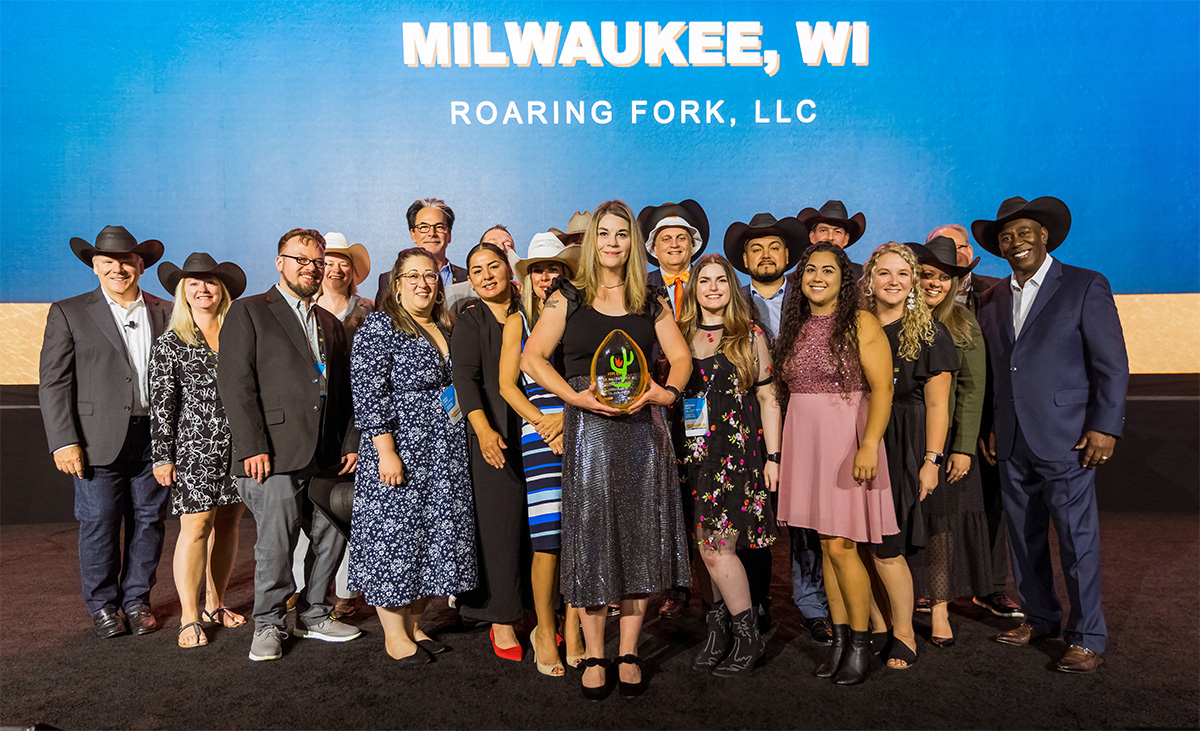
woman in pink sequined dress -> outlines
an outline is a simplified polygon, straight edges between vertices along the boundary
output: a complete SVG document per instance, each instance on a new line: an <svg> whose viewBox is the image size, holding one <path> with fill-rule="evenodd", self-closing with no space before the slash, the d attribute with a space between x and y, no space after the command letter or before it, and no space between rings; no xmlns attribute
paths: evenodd
<svg viewBox="0 0 1200 731"><path fill-rule="evenodd" d="M857 310L857 297L847 255L836 245L817 244L807 249L799 265L800 295L788 298L772 358L778 367L777 398L786 411L779 490L778 519L788 525L815 529L820 535L823 552L825 587L835 634L829 657L814 671L818 677L832 678L842 686L864 681L871 661L869 622L871 583L856 546L862 542L872 543L897 529L882 439L890 415L892 387L892 357L887 338L872 314Z"/></svg>

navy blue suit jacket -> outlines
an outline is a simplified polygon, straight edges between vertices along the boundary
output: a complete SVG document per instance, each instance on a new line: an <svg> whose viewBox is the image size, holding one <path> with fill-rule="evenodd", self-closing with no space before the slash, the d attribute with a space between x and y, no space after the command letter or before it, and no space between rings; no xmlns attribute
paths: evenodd
<svg viewBox="0 0 1200 731"><path fill-rule="evenodd" d="M1034 456L1045 461L1067 461L1079 458L1073 449L1085 431L1092 430L1118 437L1122 435L1129 370L1122 330L1109 283L1102 274L1053 260L1018 338L1014 338L1010 276L980 295L977 316L986 341L993 378L994 429L998 459L1011 458L1018 425Z"/></svg>

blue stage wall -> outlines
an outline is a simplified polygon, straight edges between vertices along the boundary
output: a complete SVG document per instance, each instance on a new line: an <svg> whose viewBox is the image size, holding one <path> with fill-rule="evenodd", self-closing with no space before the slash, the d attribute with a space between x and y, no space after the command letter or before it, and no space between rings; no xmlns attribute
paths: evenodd
<svg viewBox="0 0 1200 731"><path fill-rule="evenodd" d="M90 239L105 224L124 224L139 239L160 238L176 264L195 249L242 264L255 292L274 282L273 245L281 233L296 226L338 231L369 246L378 271L408 242L403 210L414 197L443 196L459 213L450 254L457 262L492 222L508 223L522 252L530 236L608 198L621 197L635 207L692 197L706 206L717 252L726 226L764 209L783 216L835 197L867 215L867 235L849 253L858 261L884 240L919 240L935 224L992 217L1002 198L1057 195L1074 214L1073 230L1056 257L1105 272L1118 294L1196 292L1200 278L1200 123L1200 5L1194 2L813 2L463 3L1 2L0 7L0 239L6 266L0 302L46 302L95 287L95 278L68 250L71 235ZM688 24L657 67L644 50L629 67L616 66L602 54L605 21L615 23L621 51L634 21L645 39L675 36L672 21ZM505 23L561 23L557 54L514 66ZM796 23L847 22L846 57L806 65ZM449 54L422 66L407 22L427 39L449 22ZM984 274L1006 274L1005 264L981 251ZM508 67L482 67L489 51L507 54ZM585 108L585 121L567 120L567 103ZM530 101L545 104L543 118L530 117ZM681 123L686 100L699 111ZM473 45L486 25L491 44ZM566 66L571 46L585 59ZM633 101L646 102L634 120Z"/></svg>

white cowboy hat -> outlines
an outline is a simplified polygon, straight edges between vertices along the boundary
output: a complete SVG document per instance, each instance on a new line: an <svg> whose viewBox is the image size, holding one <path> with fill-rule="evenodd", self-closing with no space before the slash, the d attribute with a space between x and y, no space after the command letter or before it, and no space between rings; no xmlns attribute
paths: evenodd
<svg viewBox="0 0 1200 731"><path fill-rule="evenodd" d="M350 244L343 234L335 232L331 232L324 235L326 243L325 250L325 255L334 254L346 257L351 261L354 271L354 283L356 287L362 284L368 277L371 269L370 256L365 246L360 243Z"/></svg>
<svg viewBox="0 0 1200 731"><path fill-rule="evenodd" d="M565 246L559 238L550 233L539 233L534 235L529 245L526 258L517 262L514 268L518 277L523 279L532 265L541 262L554 261L565 265L569 270L569 275L573 275L578 267L581 248L577 245Z"/></svg>

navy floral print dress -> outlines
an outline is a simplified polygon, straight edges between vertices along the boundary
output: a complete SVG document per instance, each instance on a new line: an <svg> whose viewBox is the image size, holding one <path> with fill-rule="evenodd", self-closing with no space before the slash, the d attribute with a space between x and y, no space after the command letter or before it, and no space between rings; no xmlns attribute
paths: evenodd
<svg viewBox="0 0 1200 731"><path fill-rule="evenodd" d="M424 597L462 593L476 587L475 532L471 482L469 478L465 419L452 426L439 396L452 382L451 365L428 340L396 330L389 315L377 312L369 314L356 334L352 348L351 373L356 424L362 435L356 476L350 541L349 590L363 591L370 606L401 607ZM391 432L404 467L405 481L399 486L388 486L379 480L379 459L372 437Z"/></svg>

